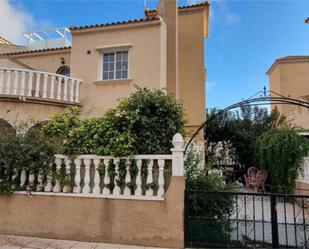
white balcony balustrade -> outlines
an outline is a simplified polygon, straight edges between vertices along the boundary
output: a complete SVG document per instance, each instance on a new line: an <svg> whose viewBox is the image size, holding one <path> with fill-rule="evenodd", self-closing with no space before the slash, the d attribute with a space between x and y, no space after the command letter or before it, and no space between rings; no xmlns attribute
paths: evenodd
<svg viewBox="0 0 309 249"><path fill-rule="evenodd" d="M24 69L4 68L0 68L0 96L7 97L18 97L22 100L33 99L53 101L62 102L74 103L79 104L79 89L81 81L74 78L52 73L29 70Z"/></svg>
<svg viewBox="0 0 309 249"><path fill-rule="evenodd" d="M53 176L58 175L66 176L65 184L58 178L52 178L50 174L44 177L40 171L38 174L32 174L23 170L19 174L20 187L32 191L36 191L32 194L45 195L52 195L84 197L132 199L155 200L163 200L164 195L168 185L171 176L183 176L184 168L184 143L181 134L176 134L173 139L172 155L138 155L130 157L117 157L89 155L82 155L78 156L73 160L64 155L55 155Z"/></svg>

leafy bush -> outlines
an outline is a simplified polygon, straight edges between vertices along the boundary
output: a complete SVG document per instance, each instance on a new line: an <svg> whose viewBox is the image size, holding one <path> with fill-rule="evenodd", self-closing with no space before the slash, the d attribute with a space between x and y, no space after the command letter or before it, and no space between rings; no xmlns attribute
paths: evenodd
<svg viewBox="0 0 309 249"><path fill-rule="evenodd" d="M53 160L54 152L53 147L49 143L45 136L38 130L31 130L27 133L25 132L26 128L23 124L22 127L18 127L16 134L8 132L0 136L0 193L10 192L10 191L20 185L17 181L16 173L20 174L22 169L30 173L38 174L41 169L46 174L48 174L50 170L50 164Z"/></svg>
<svg viewBox="0 0 309 249"><path fill-rule="evenodd" d="M170 149L172 145L171 141L174 134L178 132L183 132L184 120L182 106L172 98L160 90L139 89L128 98L121 100L117 107L108 111L102 118L82 119L80 110L76 108L69 108L65 113L55 115L43 128L44 133L48 136L52 136L57 142L57 146L58 152L72 155L81 154L93 154L123 156L137 154L161 154L170 153Z"/></svg>
<svg viewBox="0 0 309 249"><path fill-rule="evenodd" d="M308 152L308 144L303 137L298 135L295 129L289 128L277 128L269 131L259 137L257 143L257 162L263 169L267 170L270 178L270 182L272 186L272 190L278 192L291 193L293 189L303 158Z"/></svg>
<svg viewBox="0 0 309 249"><path fill-rule="evenodd" d="M6 121L4 119L0 119L0 136L2 136L8 133L10 133L14 134L15 132L14 128Z"/></svg>
<svg viewBox="0 0 309 249"><path fill-rule="evenodd" d="M226 184L223 177L217 174L208 174L207 170L201 168L200 156L199 152L191 147L186 156L185 163L185 171L186 189L192 190L196 190L223 191L230 191L234 189L234 185L230 184ZM197 213L207 215L207 217L216 217L218 218L223 217L230 212L233 206L233 200L227 196L220 198L220 195L208 194L201 194L197 193L192 195L192 210Z"/></svg>
<svg viewBox="0 0 309 249"><path fill-rule="evenodd" d="M46 138L52 138L53 144L56 149L58 153L69 154L73 153L73 148L71 148L69 140L72 132L75 128L78 128L81 124L81 112L79 108L75 107L70 107L62 114L58 113L53 115L52 119L44 124L42 128L43 134L45 134Z"/></svg>
<svg viewBox="0 0 309 249"><path fill-rule="evenodd" d="M207 190L228 191L234 189L234 185L230 184L225 184L225 179L219 175L215 174L209 175L207 169L205 169L201 162L201 153L191 145L188 150L186 156L184 165L185 167L185 171L186 189L196 190Z"/></svg>
<svg viewBox="0 0 309 249"><path fill-rule="evenodd" d="M186 189L191 190L198 190L196 191L191 191L188 199L190 216L189 222L190 236L195 241L206 241L215 243L227 241L230 235L231 229L232 229L228 218L232 211L233 210L234 200L232 195L222 193L222 191L228 191L233 189L233 185L226 184L223 178L217 174L208 175L206 170L201 167L201 156L199 152L192 147L187 151L185 162L185 169Z"/></svg>

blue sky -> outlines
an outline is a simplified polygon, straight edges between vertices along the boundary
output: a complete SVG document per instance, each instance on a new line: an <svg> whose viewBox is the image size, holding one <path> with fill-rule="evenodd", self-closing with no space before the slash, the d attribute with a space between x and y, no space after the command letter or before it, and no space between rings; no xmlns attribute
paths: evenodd
<svg viewBox="0 0 309 249"><path fill-rule="evenodd" d="M262 89L265 84L268 88L268 77L264 74L276 58L288 55L309 55L309 24L304 24L304 19L309 16L309 0L305 1L269 1L265 0L247 1L228 0L224 1L211 0L211 9L210 31L209 38L205 41L206 51L205 56L208 73L207 86L207 107L224 107L249 96ZM56 0L52 1L38 0L14 1L0 0L0 34L16 40L20 32L31 29L102 23L143 17L143 0L129 0L123 1L117 0L109 1L105 0L97 1L64 1ZM148 7L154 7L158 1L147 0ZM180 4L196 2L199 0L181 0ZM13 24L8 24L8 20L14 20ZM5 21L1 21L1 17L6 17Z"/></svg>

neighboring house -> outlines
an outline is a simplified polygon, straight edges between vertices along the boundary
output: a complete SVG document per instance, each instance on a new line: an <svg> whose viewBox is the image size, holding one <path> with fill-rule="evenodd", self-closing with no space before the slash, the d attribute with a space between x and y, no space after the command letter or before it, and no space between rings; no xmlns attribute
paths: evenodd
<svg viewBox="0 0 309 249"><path fill-rule="evenodd" d="M269 75L270 86L270 90L276 93L284 96L302 100L308 102L309 102L309 56L303 55L298 56L288 56L280 58L275 61L267 72L268 77ZM309 111L308 109L292 105L275 105L274 103L273 108L276 107L280 113L287 117L287 121L294 125L309 129ZM304 21L309 24L309 17ZM276 94L272 94L272 96L276 96Z"/></svg>
<svg viewBox="0 0 309 249"><path fill-rule="evenodd" d="M309 56L288 56L276 60L267 73L269 77L270 83L270 90L286 97L289 97L305 101L309 101ZM305 128L309 128L309 110L305 108L292 105L287 105L279 104L272 107L276 107L280 113L284 115L291 124ZM272 96L276 96L274 93Z"/></svg>
<svg viewBox="0 0 309 249"><path fill-rule="evenodd" d="M0 117L12 122L31 119L41 121L49 118L51 114L62 111L69 106L76 105L90 111L90 116L100 116L108 109L115 106L119 98L128 97L137 87L146 87L152 89L164 89L183 103L186 114L187 124L187 129L192 130L197 128L205 119L205 86L206 74L204 52L204 40L208 35L209 6L208 2L189 6L178 7L177 0L161 0L156 9L146 10L144 18L139 20L130 20L121 22L81 26L53 30L61 36L57 38L45 38L44 34L49 31L25 33L29 41L27 49L14 45L3 39L5 49L0 48Z"/></svg>

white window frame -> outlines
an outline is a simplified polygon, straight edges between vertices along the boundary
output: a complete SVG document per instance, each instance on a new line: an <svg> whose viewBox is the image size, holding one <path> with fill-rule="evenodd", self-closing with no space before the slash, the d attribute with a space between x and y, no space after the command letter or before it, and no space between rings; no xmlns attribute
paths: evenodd
<svg viewBox="0 0 309 249"><path fill-rule="evenodd" d="M103 58L102 65L103 65L102 72L102 80L125 80L129 78L128 76L129 68L129 59L128 54L129 54L128 50L120 50L118 51L106 51L102 53L102 60ZM124 78L117 78L117 53L121 53L119 52L127 53L127 67L126 72L127 70L127 76ZM109 70L107 71L108 75L108 79L104 79L104 55L106 55L107 54L113 54L114 56L113 62L114 66L113 71L109 71ZM112 72L113 72L113 78L109 79L109 74ZM121 74L122 74L123 70L120 69ZM108 61L109 64L112 61Z"/></svg>
<svg viewBox="0 0 309 249"><path fill-rule="evenodd" d="M130 48L133 46L130 44L119 44L121 45L117 45L107 46L97 47L96 50L98 50L100 54L99 59L100 61L99 66L98 75L97 77L98 81L123 81L130 80L130 70L131 66L130 59ZM118 52L127 52L128 56L128 61L127 78L116 79L116 63L114 63L114 79L108 79L104 80L103 77L103 71L104 59L104 54L109 53L115 53ZM115 59L116 61L116 56Z"/></svg>

